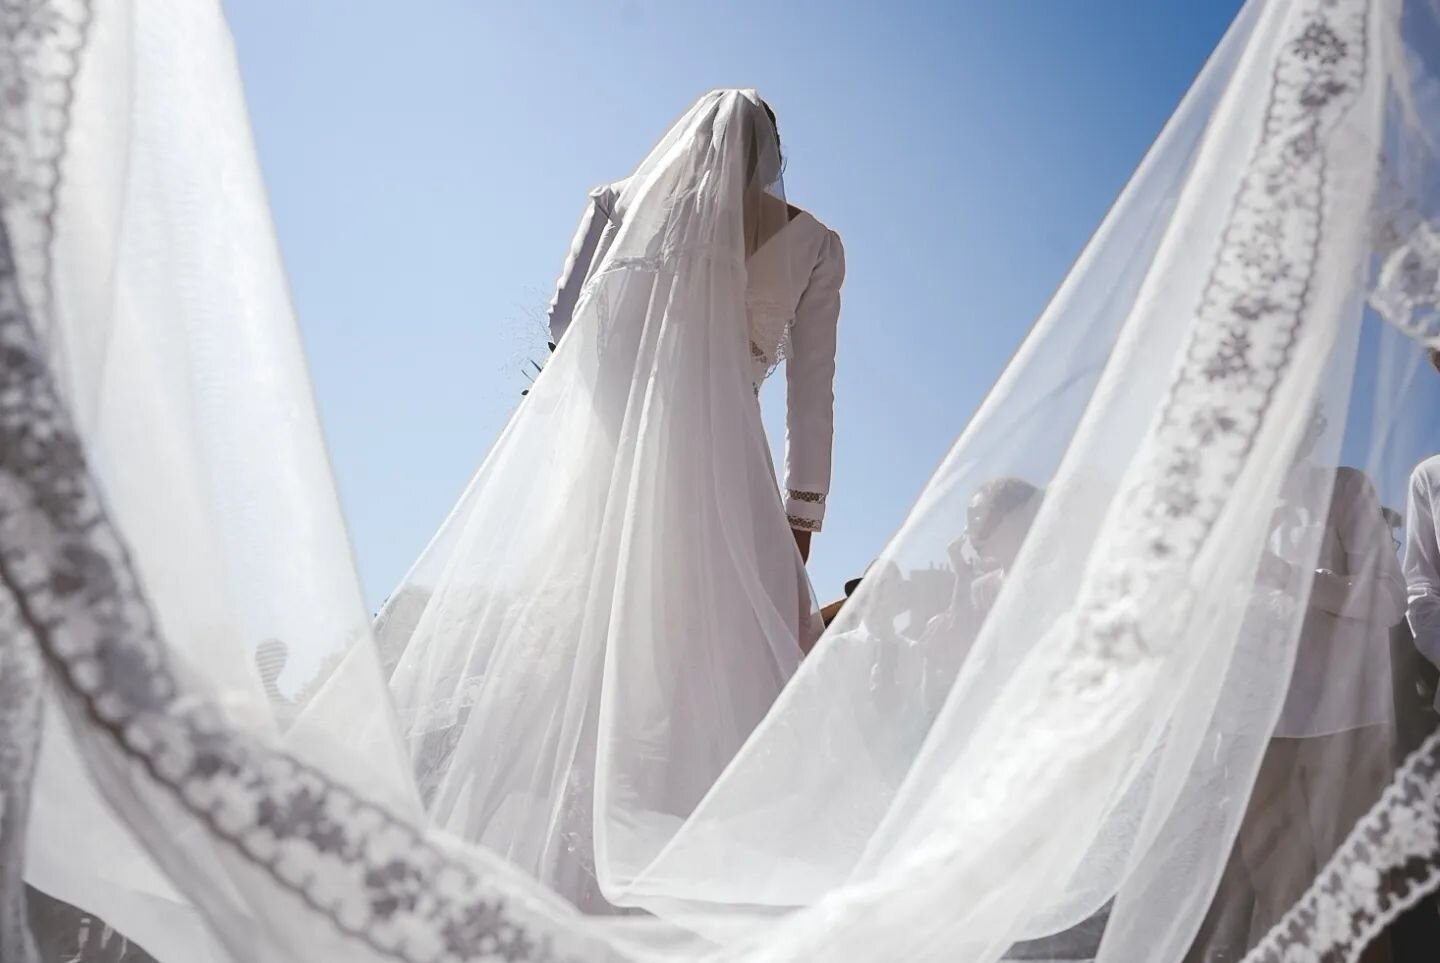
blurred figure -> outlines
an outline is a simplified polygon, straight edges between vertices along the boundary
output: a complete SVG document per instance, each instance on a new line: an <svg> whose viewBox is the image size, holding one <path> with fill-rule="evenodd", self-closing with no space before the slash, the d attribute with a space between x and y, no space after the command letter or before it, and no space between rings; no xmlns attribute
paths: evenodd
<svg viewBox="0 0 1440 963"><path fill-rule="evenodd" d="M27 904L28 920L36 942L40 963L156 963L153 957L95 915L52 897L42 891L27 887Z"/></svg>
<svg viewBox="0 0 1440 963"><path fill-rule="evenodd" d="M1308 607L1298 640L1291 678L1281 713L1265 751L1218 892L1187 959L1188 963L1239 961L1297 901L1358 820L1379 797L1391 773L1393 722L1389 673L1389 631L1404 615L1405 587L1390 528L1371 481L1358 469L1333 469L1302 463L1325 430L1324 418L1317 414L1290 473L1258 573L1260 586L1306 598ZM1386 938L1374 940L1360 959L1364 963L1387 963L1392 959ZM1328 483L1331 492L1326 517L1315 518L1316 493Z"/></svg>
<svg viewBox="0 0 1440 963"><path fill-rule="evenodd" d="M282 641L275 639L268 639L260 644L255 651L255 661L266 696L269 701L278 723L283 731L292 722L296 712L295 703L281 692L278 686L278 680L288 661L288 646Z"/></svg>
<svg viewBox="0 0 1440 963"><path fill-rule="evenodd" d="M1416 680L1429 696L1428 724L1422 726L1426 735L1440 719L1433 710L1440 706L1436 699L1433 668L1440 663L1440 541L1436 538L1437 498L1440 494L1440 455L1434 455L1421 462L1411 473L1407 510L1409 528L1405 542L1403 567L1407 590L1408 605L1407 620L1414 639L1414 647L1429 665L1413 665L1418 671ZM1440 351L1430 348L1428 355L1432 365L1440 372ZM1413 699L1408 697L1405 701L1408 708Z"/></svg>
<svg viewBox="0 0 1440 963"><path fill-rule="evenodd" d="M950 587L956 580L956 571L943 565L932 565L922 569L913 569L903 576L893 564L888 562L887 579L900 588L892 605L882 613L873 611L866 616L866 623L887 636L912 638L921 635L924 627L946 610ZM873 562L861 577L851 578L845 583L843 597L823 606L820 613L826 627L832 624L865 579L869 578L874 567ZM895 622L903 616L907 617L904 630L896 630Z"/></svg>
<svg viewBox="0 0 1440 963"><path fill-rule="evenodd" d="M1408 615L1392 632L1392 689L1395 709L1396 735L1392 762L1398 765L1440 725L1440 628L1440 539L1437 535L1437 497L1440 493L1440 455L1433 455L1416 466L1411 475L1407 503L1403 569L1407 585ZM1395 963L1415 963L1432 960L1440 943L1440 902L1431 897L1411 909L1392 926L1391 937ZM1440 351L1431 348L1427 353L1432 366L1440 372Z"/></svg>
<svg viewBox="0 0 1440 963"><path fill-rule="evenodd" d="M972 566L975 573L970 589L971 601L976 613L983 618L998 598L1007 571L1014 563L1039 510L1043 496L1043 490L1020 478L1002 477L986 483L977 490L968 507L966 539L973 556Z"/></svg>

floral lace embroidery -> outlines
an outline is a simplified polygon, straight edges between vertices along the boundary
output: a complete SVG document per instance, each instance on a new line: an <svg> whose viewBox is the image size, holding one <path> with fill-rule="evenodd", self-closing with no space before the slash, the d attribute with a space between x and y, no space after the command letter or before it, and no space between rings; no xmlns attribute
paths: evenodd
<svg viewBox="0 0 1440 963"><path fill-rule="evenodd" d="M818 504L824 504L826 500L826 494L817 492L798 490L787 490L787 498L793 501Z"/></svg>
<svg viewBox="0 0 1440 963"><path fill-rule="evenodd" d="M773 300L760 297L753 290L747 292L746 301L747 320L751 339L750 343L752 360L759 369L755 379L761 382L768 379L789 356L791 345L791 334L794 322L793 311L788 312Z"/></svg>
<svg viewBox="0 0 1440 963"><path fill-rule="evenodd" d="M462 960L554 960L553 940L522 923L523 910L466 865L429 843L416 828L329 779L324 773L229 726L213 703L186 689L176 676L118 534L109 522L18 297L14 261L0 252L0 470L0 579L16 597L22 621L34 635L56 679L90 718L91 726L207 827L213 837L271 876L277 886L295 893L339 930L400 961L427 963L435 957L417 948L425 941Z"/></svg>
<svg viewBox="0 0 1440 963"><path fill-rule="evenodd" d="M117 536L109 524L49 375L29 311L24 306L16 260L7 249L0 260L0 448L0 573L61 684L89 713L94 726L228 844L342 929L396 959L419 961L412 935L428 931L456 958L538 959L548 955L471 871L428 844L415 830L296 760L228 730L215 708L182 690ZM1159 565L1194 556L1208 534L1219 506L1209 495L1238 471L1263 418L1268 392L1289 361L1281 347L1295 337L1303 321L1302 278L1314 269L1313 244L1323 190L1324 157L1318 129L1347 103L1364 69L1364 3L1317 0L1296 7L1305 24L1278 64L1269 124L1236 207L1234 223L1193 335L1191 351L1151 441L1153 462L1129 486L1149 526L1123 534L1146 539L1144 557ZM1144 657L1148 649L1138 622L1121 603L1147 586L1151 574L1119 567L1091 574L1092 593L1074 647L1115 666ZM318 892L316 877L353 881L340 896ZM1243 243L1254 245L1257 261L1228 260ZM268 856L282 840L291 855L284 868ZM1223 436L1238 443L1198 450ZM1162 443L1167 430L1186 442Z"/></svg>
<svg viewBox="0 0 1440 963"><path fill-rule="evenodd" d="M5 234L5 261L11 271L4 299L15 309L24 308L39 338L48 338L52 297L49 256L73 82L91 18L89 0L0 0L0 105L0 233ZM21 624L17 600L0 587L0 959L24 963L39 959L26 926L27 904L22 869L32 781L41 732L42 669L39 649ZM16 361L0 348L0 367L9 368Z"/></svg>
<svg viewBox="0 0 1440 963"><path fill-rule="evenodd" d="M1059 788L1052 760L1083 755L1096 736L1126 725L1152 690L1185 622L1192 592L1189 575L1251 454L1311 310L1306 297L1325 246L1322 216L1330 202L1326 132L1345 116L1361 92L1367 69L1367 0L1297 0L1279 11L1284 18L1261 127L1211 259L1212 265L1166 398L1123 480L1071 614L1054 624L1035 650L1046 666L1024 702L996 723L987 771L966 773L966 790L945 814L950 828L909 861L907 885L919 885L965 841L979 835L1015 831L1008 801ZM863 913L864 896L840 892L825 901L828 946L844 945L847 918Z"/></svg>
<svg viewBox="0 0 1440 963"><path fill-rule="evenodd" d="M1323 963L1333 960L1356 960L1371 940L1427 895L1440 889L1440 732L1436 732L1413 754L1372 809L1362 818L1304 896L1245 958L1245 963Z"/></svg>
<svg viewBox="0 0 1440 963"><path fill-rule="evenodd" d="M0 959L22 963L35 963L39 958L29 941L25 922L27 902L23 871L31 785L41 732L43 680L39 653L28 634L21 629L15 605L9 594L0 589Z"/></svg>
<svg viewBox="0 0 1440 963"><path fill-rule="evenodd" d="M109 520L51 371L38 315L47 302L49 229L68 114L68 80L55 74L56 65L72 68L89 10L81 3L0 3L0 22L11 31L0 51L0 88L8 99L0 128L0 189L5 215L0 231L0 587L14 599L15 620L29 633L68 703L88 720L84 731L129 761L137 775L162 788L215 839L295 895L337 930L398 961L546 961L558 959L560 932L544 933L525 905L422 836L420 830L361 797L316 769L229 725L213 702L186 687L175 672L119 535ZM0 632L0 659L24 661L25 632ZM35 732L31 725L0 728L8 749ZM28 786L8 786L6 810L13 815ZM602 946L587 943L586 952L608 957ZM11 248L12 235L27 240L23 251Z"/></svg>
<svg viewBox="0 0 1440 963"><path fill-rule="evenodd" d="M1363 83L1366 67L1366 0L1305 0L1290 12L1298 29L1277 55L1263 133L1237 193L1179 370L1144 449L1115 502L1125 510L1114 519L1108 545L1097 547L1095 557L1105 561L1089 573L1078 619L1075 655L1062 671L1077 672L1097 683L1118 667L1148 659L1173 636L1160 625L1142 626L1137 614L1161 593L1183 597L1185 569L1203 547L1266 418L1272 393L1290 364L1291 349L1306 322L1306 294L1317 265L1325 206L1327 155L1323 133L1346 113ZM1182 608L1156 604L1153 611Z"/></svg>
<svg viewBox="0 0 1440 963"><path fill-rule="evenodd" d="M85 42L92 15L90 0L0 0L0 33L5 39L0 57L0 163L0 192L11 257L16 264L20 294L42 339L48 338L52 297L49 258L61 173L60 165L79 54Z"/></svg>

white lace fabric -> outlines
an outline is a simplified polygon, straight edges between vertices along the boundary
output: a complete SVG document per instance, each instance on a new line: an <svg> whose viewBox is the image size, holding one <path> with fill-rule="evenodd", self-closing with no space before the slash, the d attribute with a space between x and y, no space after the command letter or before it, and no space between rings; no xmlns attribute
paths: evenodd
<svg viewBox="0 0 1440 963"><path fill-rule="evenodd" d="M576 309L578 322L372 635L366 626L217 4L155 0L91 6L1 4L0 78L14 95L0 109L0 586L0 692L24 692L1 712L0 943L8 960L29 956L11 855L24 845L26 882L106 920L161 961L960 960L1351 960L1440 883L1437 737L1401 746L1404 685L1396 684L1395 721L1296 739L1276 731L1316 611L1387 630L1369 557L1316 521L1274 556L1276 519L1327 519L1337 469L1362 471L1388 506L1428 446L1440 389L1415 339L1431 337L1435 196L1435 11L1396 0L1253 0L1246 6L1044 314L824 640L795 668L810 603L755 413L744 257L761 237L740 193L687 191L695 183L745 185L746 164L693 167L685 137L725 153L755 142L754 95L724 91L702 100L633 181L623 234ZM277 639L307 685L299 718L281 735L253 656ZM1027 480L1040 507L967 533L972 496L996 480ZM50 721L32 777L41 664ZM1341 763L1374 745L1364 777ZM651 303L707 307L657 314Z"/></svg>

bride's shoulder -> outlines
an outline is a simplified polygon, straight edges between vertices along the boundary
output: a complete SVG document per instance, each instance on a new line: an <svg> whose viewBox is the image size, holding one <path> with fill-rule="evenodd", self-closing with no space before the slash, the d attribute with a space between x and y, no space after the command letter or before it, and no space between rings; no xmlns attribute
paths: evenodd
<svg viewBox="0 0 1440 963"><path fill-rule="evenodd" d="M790 219L799 227L805 228L804 232L818 242L837 247L840 243L840 237L838 233L808 210L789 204L789 211Z"/></svg>
<svg viewBox="0 0 1440 963"><path fill-rule="evenodd" d="M812 283L818 278L823 279L823 283L839 287L845 275L845 252L839 234L808 211L792 205L791 239L805 254L801 255L811 267Z"/></svg>
<svg viewBox="0 0 1440 963"><path fill-rule="evenodd" d="M846 252L839 233L813 215L805 211L804 216L812 223L815 248L815 261L817 271L823 271L826 275L834 278L838 285L846 273Z"/></svg>

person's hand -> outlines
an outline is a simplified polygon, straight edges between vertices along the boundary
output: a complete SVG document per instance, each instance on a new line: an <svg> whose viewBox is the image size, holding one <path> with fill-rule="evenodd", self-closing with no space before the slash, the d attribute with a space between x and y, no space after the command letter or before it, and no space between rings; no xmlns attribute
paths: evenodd
<svg viewBox="0 0 1440 963"><path fill-rule="evenodd" d="M804 530L791 528L798 550L803 562L808 563L809 554L811 549L812 533Z"/></svg>

